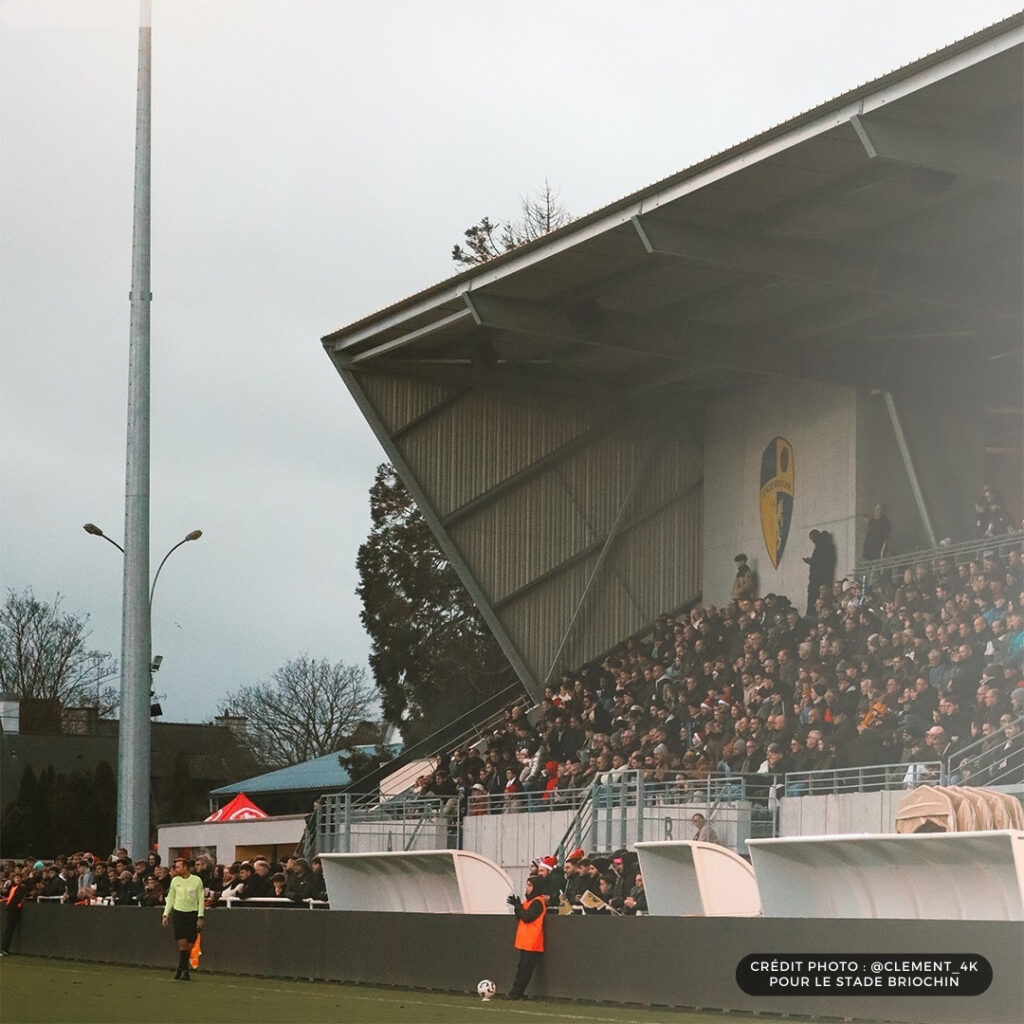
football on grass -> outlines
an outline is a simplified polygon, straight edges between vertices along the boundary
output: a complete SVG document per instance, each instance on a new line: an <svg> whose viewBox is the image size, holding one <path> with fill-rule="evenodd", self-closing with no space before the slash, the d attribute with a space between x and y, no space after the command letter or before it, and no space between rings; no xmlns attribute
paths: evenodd
<svg viewBox="0 0 1024 1024"><path fill-rule="evenodd" d="M488 1001L496 994L496 985L492 980L484 979L477 983L477 992L484 1001Z"/></svg>

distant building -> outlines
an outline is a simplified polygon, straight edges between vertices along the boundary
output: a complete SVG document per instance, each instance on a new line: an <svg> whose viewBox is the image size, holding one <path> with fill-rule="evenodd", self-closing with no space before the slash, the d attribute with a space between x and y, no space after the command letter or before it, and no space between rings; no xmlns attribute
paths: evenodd
<svg viewBox="0 0 1024 1024"><path fill-rule="evenodd" d="M95 708L63 709L51 702L22 700L5 695L0 701L0 811L5 817L18 798L28 767L38 781L51 768L56 779L88 778L109 770L116 781L118 758L118 721L99 718ZM209 791L260 770L234 730L225 725L152 722L151 801L151 822L158 822L202 819L209 813ZM58 849L37 851L41 854L64 852L63 823L57 822L54 837ZM12 855L19 851L9 850L6 834L3 853ZM110 821L116 820L116 806L109 807ZM115 837L112 833L108 839L112 847ZM61 783L56 793L65 792Z"/></svg>

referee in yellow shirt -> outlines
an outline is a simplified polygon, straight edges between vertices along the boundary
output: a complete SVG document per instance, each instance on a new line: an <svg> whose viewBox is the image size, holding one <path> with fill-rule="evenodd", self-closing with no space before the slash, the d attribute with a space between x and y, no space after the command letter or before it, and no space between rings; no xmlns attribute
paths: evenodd
<svg viewBox="0 0 1024 1024"><path fill-rule="evenodd" d="M161 925L166 927L170 920L173 924L174 936L178 943L179 963L174 975L175 980L190 981L189 960L190 951L202 926L205 906L203 881L199 876L191 873L195 862L185 858L177 858L174 862L173 875L168 892Z"/></svg>

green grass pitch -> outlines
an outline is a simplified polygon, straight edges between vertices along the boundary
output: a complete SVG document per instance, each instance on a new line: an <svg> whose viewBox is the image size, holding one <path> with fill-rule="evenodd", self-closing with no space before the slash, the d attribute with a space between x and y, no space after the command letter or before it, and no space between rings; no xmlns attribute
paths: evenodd
<svg viewBox="0 0 1024 1024"><path fill-rule="evenodd" d="M0 959L0 1024L294 1024L504 1024L658 1024L722 1024L727 1021L766 1019L744 1014L694 1013L654 1008L622 1007L540 1000L511 1003L499 998L485 1004L475 993L460 994L378 988L332 983L227 976L195 971L189 984L173 981L172 970L156 970L19 956Z"/></svg>

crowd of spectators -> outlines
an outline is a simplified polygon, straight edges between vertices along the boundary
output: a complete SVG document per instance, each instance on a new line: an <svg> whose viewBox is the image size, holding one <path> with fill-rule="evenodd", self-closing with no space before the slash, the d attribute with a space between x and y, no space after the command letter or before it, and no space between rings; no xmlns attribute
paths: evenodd
<svg viewBox="0 0 1024 1024"><path fill-rule="evenodd" d="M819 582L805 616L782 594L759 595L745 556L739 556L732 600L723 607L699 604L678 615L661 614L645 636L628 639L600 661L563 674L533 710L520 703L507 708L503 723L481 742L461 745L440 758L435 770L419 777L411 795L440 799L444 814L454 823L468 815L504 813L572 805L593 782L612 783L627 772L683 801L701 792L710 776L783 778L790 794L812 791L814 772L900 765L907 786L938 780L930 767L940 763L945 782L974 785L1024 779L1024 576L1021 547L1013 545L1003 557L993 548L975 561L958 562L947 552L894 573L877 569L867 575ZM27 883L30 900L58 900L76 904L163 905L172 874L156 852L134 863L122 849L106 860L88 853L0 864L0 900L17 880ZM327 896L318 859L221 863L201 854L195 861L209 903L235 899L319 900ZM623 850L622 864L589 862L580 852L579 863L566 863L564 892L573 906L570 881L586 875L590 890L615 912L631 913L627 898L642 903L642 885Z"/></svg>
<svg viewBox="0 0 1024 1024"><path fill-rule="evenodd" d="M548 902L548 912L630 916L647 914L648 908L646 893L636 854L624 848L615 851L609 856L587 856L582 848L567 853L561 866L553 855L538 857L531 862L530 873L534 893L545 894Z"/></svg>
<svg viewBox="0 0 1024 1024"><path fill-rule="evenodd" d="M27 858L22 863L9 859L0 864L0 902L5 900L12 887L22 882L27 886L26 902L51 901L79 905L164 906L172 875L171 868L163 864L160 854L151 851L146 860L132 861L122 848L105 860L87 852L55 856L51 862ZM296 905L306 905L307 900L326 901L326 891L319 857L310 862L298 857L290 857L282 864L262 858L225 865L217 863L212 856L201 854L195 858L195 873L202 879L208 906L232 900L285 899Z"/></svg>
<svg viewBox="0 0 1024 1024"><path fill-rule="evenodd" d="M625 772L640 772L646 784L663 784L685 798L713 774L785 776L793 794L800 793L802 772L907 765L907 785L939 780L922 767L942 763L946 782L981 785L999 778L1024 778L1024 570L1019 546L1002 557L994 550L958 565L948 552L901 570L819 582L806 615L781 594L755 595L745 557L739 558L734 600L722 607L698 605L677 616L661 615L646 636L627 640L599 662L562 675L532 712L518 704L507 709L504 723L482 742L457 747L441 758L434 772L418 778L414 793L443 798L448 816L514 812L564 804L595 780L610 781ZM983 739L981 756L958 762L957 753Z"/></svg>

